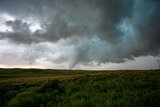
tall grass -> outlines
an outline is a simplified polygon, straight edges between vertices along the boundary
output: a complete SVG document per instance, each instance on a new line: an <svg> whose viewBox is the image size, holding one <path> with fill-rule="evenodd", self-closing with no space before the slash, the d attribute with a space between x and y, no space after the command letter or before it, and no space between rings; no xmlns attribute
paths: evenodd
<svg viewBox="0 0 160 107"><path fill-rule="evenodd" d="M65 79L67 80L47 80L49 81L33 84L4 84L0 85L0 103L3 107L7 106L12 107L159 107L160 103L159 101L160 97L160 71L125 71L103 72L91 72L83 73L83 75L78 75L70 73L70 75L74 75L71 80Z"/></svg>

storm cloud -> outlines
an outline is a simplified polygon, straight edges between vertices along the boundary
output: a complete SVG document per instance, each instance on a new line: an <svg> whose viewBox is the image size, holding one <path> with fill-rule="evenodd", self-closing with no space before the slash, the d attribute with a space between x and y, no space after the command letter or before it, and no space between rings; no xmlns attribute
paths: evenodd
<svg viewBox="0 0 160 107"><path fill-rule="evenodd" d="M26 51L22 53L20 50L21 55L20 59L26 60L31 64L35 62L40 60L52 62L57 63L55 64L67 63L69 64L69 68L73 68L76 64L89 65L93 62L95 62L99 65L100 64L104 64L109 62L114 63L122 63L128 60L133 60L138 57L143 56L158 56L160 51L160 1L158 0L44 0L0 0L0 13L2 18L4 14L12 16L15 20L5 19L3 25L7 28L11 30L1 31L0 34L0 39L10 42L14 45L19 45L26 49ZM23 58L28 52L30 52L30 57L29 55L27 60ZM2 52L0 54L6 55L6 53ZM8 53L12 54L12 52L8 52Z"/></svg>

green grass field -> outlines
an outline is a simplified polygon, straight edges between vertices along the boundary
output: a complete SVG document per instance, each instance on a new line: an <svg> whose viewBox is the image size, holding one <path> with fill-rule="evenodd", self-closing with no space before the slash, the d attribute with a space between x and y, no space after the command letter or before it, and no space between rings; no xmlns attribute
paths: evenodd
<svg viewBox="0 0 160 107"><path fill-rule="evenodd" d="M156 70L138 71L132 70L110 71L83 71L73 70L75 71L67 70L52 70L24 69L0 69L0 107L160 107L160 70Z"/></svg>

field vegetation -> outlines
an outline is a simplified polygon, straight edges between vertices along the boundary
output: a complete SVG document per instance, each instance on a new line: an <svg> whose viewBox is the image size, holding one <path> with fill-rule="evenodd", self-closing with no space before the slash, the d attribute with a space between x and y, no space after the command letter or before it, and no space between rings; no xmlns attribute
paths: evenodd
<svg viewBox="0 0 160 107"><path fill-rule="evenodd" d="M0 69L0 107L160 107L160 70L145 70L141 71L131 70L109 71L95 71L61 70L54 70L24 69Z"/></svg>

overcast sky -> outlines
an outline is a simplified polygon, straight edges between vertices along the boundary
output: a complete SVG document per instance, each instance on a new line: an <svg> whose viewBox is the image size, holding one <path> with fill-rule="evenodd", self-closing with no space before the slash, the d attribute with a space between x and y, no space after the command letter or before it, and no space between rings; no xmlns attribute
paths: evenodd
<svg viewBox="0 0 160 107"><path fill-rule="evenodd" d="M22 68L42 68L65 69L157 69L158 67L156 60L160 59L159 54L160 56L160 0L0 0L0 67L7 68L13 68L17 67Z"/></svg>

